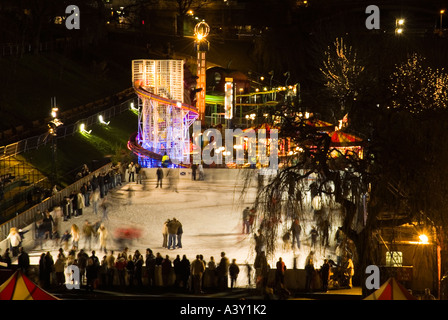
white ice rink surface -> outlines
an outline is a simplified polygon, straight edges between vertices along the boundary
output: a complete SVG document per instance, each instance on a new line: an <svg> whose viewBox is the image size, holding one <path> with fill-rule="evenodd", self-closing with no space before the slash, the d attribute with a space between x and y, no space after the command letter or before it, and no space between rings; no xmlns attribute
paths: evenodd
<svg viewBox="0 0 448 320"><path fill-rule="evenodd" d="M247 263L253 264L255 257L253 234L242 234L242 210L247 206L252 206L256 191L255 186L250 188L241 202L242 182L218 180L212 181L194 181L186 179L180 179L178 186L178 193L168 189L168 181L164 181L164 189L155 188L155 179L148 179L146 183L146 188L134 182L127 182L109 192L108 197L112 204L108 214L108 220L103 221L112 237L115 229L123 227L140 228L142 232L140 239L133 241L129 248L131 254L138 250L144 255L147 248L151 248L154 253L160 252L164 258L167 254L172 262L178 256L186 255L190 262L194 260L197 254L202 254L207 263L212 255L217 263L223 250L230 260L235 259L240 266L240 273L237 283L237 287L243 287L247 285L246 269L242 265ZM293 268L294 253L297 257L297 268L304 268L304 261L310 250L307 239L307 235L302 231L302 246L300 251L293 252L291 248L283 248L281 238L278 243L278 249L274 257L268 260L272 268L280 256L285 261L287 268ZM162 247L162 228L165 220L174 217L182 223L184 232L182 239L183 248L171 250ZM81 229L86 219L93 223L102 217L101 210L98 216L93 213L92 206L84 209L83 215L61 223L59 230L61 234L75 222ZM38 264L40 255L44 251L50 251L55 261L60 246L49 239L43 246L43 250L37 248L29 252L32 264ZM317 249L315 257L318 267L322 264L324 256L330 256L334 259L333 253L328 247L325 251ZM108 248L114 250L115 258L120 251L118 245L113 239L109 237ZM96 255L101 259L105 253L100 252L98 243L93 242L92 250L96 250ZM84 240L81 235L78 248L84 248ZM330 236L330 243L333 249L334 229ZM129 197L129 187L133 190L132 197ZM303 230L308 234L308 227L303 226Z"/></svg>

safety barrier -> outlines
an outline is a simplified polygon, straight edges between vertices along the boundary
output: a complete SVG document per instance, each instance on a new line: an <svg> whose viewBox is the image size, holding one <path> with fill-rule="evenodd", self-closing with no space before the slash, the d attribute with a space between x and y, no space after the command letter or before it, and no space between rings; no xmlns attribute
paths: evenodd
<svg viewBox="0 0 448 320"><path fill-rule="evenodd" d="M4 243L9 233L11 227L22 228L22 229L35 222L36 220L41 218L40 213L50 209L61 204L64 197L69 196L74 191L80 190L83 184L91 180L93 176L109 170L113 164L109 163L105 165L86 176L80 179L48 198L39 203L27 210L19 214L14 218L0 225L0 239L1 243L0 248L4 248L6 244Z"/></svg>
<svg viewBox="0 0 448 320"><path fill-rule="evenodd" d="M79 127L81 123L85 124L87 129L91 125L99 123L99 115L102 115L104 121L105 121L130 109L132 101L136 104L136 98L132 98L120 104L99 112L84 119L79 120L72 124L57 128L57 139L61 139L74 134L79 131ZM47 132L37 136L32 137L4 146L0 147L0 158L5 158L17 155L22 153L31 151L52 142Z"/></svg>

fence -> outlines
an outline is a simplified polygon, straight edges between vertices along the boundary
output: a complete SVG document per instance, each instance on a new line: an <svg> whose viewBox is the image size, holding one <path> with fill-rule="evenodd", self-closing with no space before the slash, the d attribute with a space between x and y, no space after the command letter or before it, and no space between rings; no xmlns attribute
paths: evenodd
<svg viewBox="0 0 448 320"><path fill-rule="evenodd" d="M106 121L113 117L126 111L131 108L131 101L137 106L137 97L127 100L120 104L99 112L87 118L76 121L75 123L57 128L57 139L61 139L74 134L79 131L79 127L81 123L85 124L86 128L100 122L99 119L100 114L105 122ZM18 155L18 154L34 150L51 142L48 132L43 134L22 140L15 143L0 147L0 159L12 156Z"/></svg>
<svg viewBox="0 0 448 320"><path fill-rule="evenodd" d="M78 180L72 184L48 198L45 199L31 208L16 216L16 217L1 225L0 226L0 241L5 240L9 233L11 227L24 228L29 225L35 222L36 218L41 218L39 215L40 213L50 209L61 204L65 196L69 197L72 191L79 191L83 184L92 179L93 175L99 175L100 173L108 171L111 167L112 163L108 163L90 174Z"/></svg>

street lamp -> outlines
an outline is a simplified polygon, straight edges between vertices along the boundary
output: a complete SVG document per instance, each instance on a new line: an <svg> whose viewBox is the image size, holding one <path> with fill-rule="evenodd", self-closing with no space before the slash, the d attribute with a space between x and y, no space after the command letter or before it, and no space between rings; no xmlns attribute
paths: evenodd
<svg viewBox="0 0 448 320"><path fill-rule="evenodd" d="M420 243L424 244L428 244L429 242L428 236L424 235L426 234L423 234L419 235L419 237Z"/></svg>
<svg viewBox="0 0 448 320"><path fill-rule="evenodd" d="M442 30L443 15L445 12L445 10L443 9L441 10L440 11L440 30Z"/></svg>
<svg viewBox="0 0 448 320"><path fill-rule="evenodd" d="M206 38L210 31L210 27L205 21L201 21L195 25L194 30L194 34L196 39L195 44L195 48L197 52L197 87L202 89L197 97L196 106L199 112L199 119L201 123L205 123L205 113L206 81L206 52L209 51L209 43Z"/></svg>
<svg viewBox="0 0 448 320"><path fill-rule="evenodd" d="M396 24L395 33L398 34L402 34L404 30L404 26L405 20L402 18L398 18L400 19L396 19Z"/></svg>

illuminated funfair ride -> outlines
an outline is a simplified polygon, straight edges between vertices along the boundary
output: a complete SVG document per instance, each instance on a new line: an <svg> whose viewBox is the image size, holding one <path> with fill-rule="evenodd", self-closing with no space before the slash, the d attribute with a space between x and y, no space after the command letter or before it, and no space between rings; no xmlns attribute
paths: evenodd
<svg viewBox="0 0 448 320"><path fill-rule="evenodd" d="M138 156L138 161L142 167L157 167L161 165L162 158L166 155L170 158L170 166L175 166L190 162L190 145L189 128L199 116L197 109L184 103L184 77L183 60L132 60L132 77L134 90L138 96L138 131L131 138L127 147Z"/></svg>

